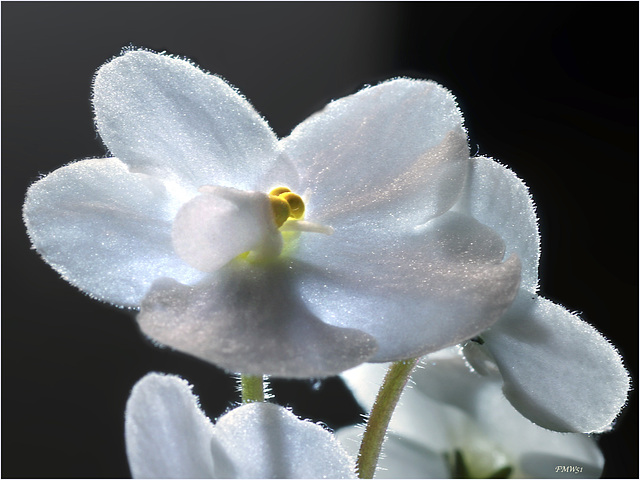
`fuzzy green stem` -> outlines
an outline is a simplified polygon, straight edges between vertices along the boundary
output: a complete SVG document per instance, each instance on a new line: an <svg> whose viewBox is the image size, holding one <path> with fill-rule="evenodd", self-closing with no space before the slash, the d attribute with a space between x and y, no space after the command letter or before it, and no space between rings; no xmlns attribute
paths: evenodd
<svg viewBox="0 0 640 480"><path fill-rule="evenodd" d="M264 387L263 376L258 376L246 375L242 374L240 379L242 398L242 403L263 402L264 400Z"/></svg>
<svg viewBox="0 0 640 480"><path fill-rule="evenodd" d="M413 370L420 359L416 358L410 360L395 362L389 368L372 408L363 437L356 465L359 478L370 479L374 476L386 431L395 408L403 390Z"/></svg>

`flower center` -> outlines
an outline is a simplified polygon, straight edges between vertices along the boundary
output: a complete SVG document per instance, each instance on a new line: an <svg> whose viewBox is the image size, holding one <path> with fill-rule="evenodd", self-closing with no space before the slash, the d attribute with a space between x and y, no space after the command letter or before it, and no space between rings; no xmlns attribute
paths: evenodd
<svg viewBox="0 0 640 480"><path fill-rule="evenodd" d="M305 207L304 202L301 197L286 187L277 187L269 192L269 199L276 224L279 229L289 218L296 220L300 220L304 217Z"/></svg>
<svg viewBox="0 0 640 480"><path fill-rule="evenodd" d="M513 472L514 468L509 464L499 450L494 450L493 454L486 455L487 452L470 452L465 452L468 454L464 456L461 450L455 449L453 453L445 453L445 458L449 464L451 478L458 479L489 478L509 478ZM474 453L476 458L480 462L474 462L472 458Z"/></svg>

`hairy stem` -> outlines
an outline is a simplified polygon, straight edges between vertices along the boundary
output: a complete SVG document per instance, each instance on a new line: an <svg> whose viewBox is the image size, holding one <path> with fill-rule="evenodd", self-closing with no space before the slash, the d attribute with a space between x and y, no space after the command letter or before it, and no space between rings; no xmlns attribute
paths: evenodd
<svg viewBox="0 0 640 480"><path fill-rule="evenodd" d="M265 398L263 376L255 376L242 374L240 378L242 399L242 403L263 402Z"/></svg>
<svg viewBox="0 0 640 480"><path fill-rule="evenodd" d="M410 360L395 362L389 368L377 396L369 417L363 437L356 466L359 478L370 479L374 476L386 431L395 407L408 380L419 359L415 358Z"/></svg>

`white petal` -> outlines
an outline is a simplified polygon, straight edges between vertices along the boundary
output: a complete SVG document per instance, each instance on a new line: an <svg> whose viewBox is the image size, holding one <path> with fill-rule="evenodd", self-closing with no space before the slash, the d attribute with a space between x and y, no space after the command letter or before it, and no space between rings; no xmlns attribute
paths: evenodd
<svg viewBox="0 0 640 480"><path fill-rule="evenodd" d="M301 191L308 189L311 193L311 200L307 207L308 217L314 221L335 224L341 220L356 221L363 211L372 210L382 218L394 213L403 215L408 223L418 225L448 210L460 194L464 181L469 158L465 131L462 126L462 117L452 95L442 87L432 82L404 79L396 79L362 91L331 103L323 110L305 120L282 142L283 148L297 167L301 175Z"/></svg>
<svg viewBox="0 0 640 480"><path fill-rule="evenodd" d="M24 207L24 219L33 245L46 261L68 281L94 297L118 305L136 307L155 278L164 276L174 278L184 283L194 282L202 278L202 274L190 267L175 254L171 242L171 224L184 193L147 175L131 173L117 158L80 161L60 168L32 185L28 191Z"/></svg>
<svg viewBox="0 0 640 480"><path fill-rule="evenodd" d="M373 355L377 346L370 336L358 330L337 328L323 323L309 311L299 299L293 287L290 265L274 261L253 265L243 262L232 263L195 287L188 287L171 281L159 282L153 286L149 295L143 300L140 313L137 318L143 332L159 342L211 362L230 371L251 374L265 374L282 377L322 377L336 374L363 362Z"/></svg>
<svg viewBox="0 0 640 480"><path fill-rule="evenodd" d="M200 409L196 398L191 392L191 388L188 383L178 377L152 373L147 375L135 385L128 401L125 414L125 438L130 469L134 478L213 478L213 461L210 449L210 444L213 433L213 425Z"/></svg>
<svg viewBox="0 0 640 480"><path fill-rule="evenodd" d="M515 410L502 393L502 381L498 374L480 375L470 370L459 355L452 355L450 349L424 357L412 376L412 381L405 390L391 420L390 429L411 445L404 448L412 449L419 445L427 452L451 453L456 449L460 449L475 474L490 473L506 464L514 468L513 477L547 478L558 476L554 468L558 465L582 466L582 472L570 473L581 478L598 478L603 466L603 457L594 439L586 435L558 433L535 425ZM367 410L371 409L377 388L381 382L384 368L380 365L367 364L347 371L341 375L358 400Z"/></svg>
<svg viewBox="0 0 640 480"><path fill-rule="evenodd" d="M385 363L366 363L345 371L340 376L351 391L358 402L365 410L370 411L375 401L376 396L383 382L387 370L391 364Z"/></svg>
<svg viewBox="0 0 640 480"><path fill-rule="evenodd" d="M394 472L404 478L409 474L402 473L401 458L407 455L412 456L421 450L428 462L426 471L414 478L430 477L434 466L444 469L445 474L436 478L447 478L450 474L448 465L444 461L446 455L452 455L455 450L464 450L465 458L471 453L480 453L472 459L479 471L489 473L495 470L494 466L502 455L492 451L493 445L489 445L472 418L458 407L455 402L443 402L424 393L425 389L437 397L442 395L444 390L452 391L448 381L443 387L438 378L426 386L420 383L435 373L445 380L449 375L454 374L449 380L455 384L457 379L454 372L447 368L448 362L438 361L438 353L423 358L419 368L413 372L412 379L406 387L394 412L389 425L390 438L397 437L396 441L392 441L387 449L388 438L383 446L383 451L399 469ZM365 409L370 410L373 403L373 392L367 384L371 379L379 379L380 375L376 365L366 364L343 373L342 377ZM458 381L458 386L452 386L473 400L468 387L475 384L465 377L463 381ZM441 463L434 464L433 454L439 454ZM437 368L432 366L432 359L437 361Z"/></svg>
<svg viewBox="0 0 640 480"><path fill-rule="evenodd" d="M515 477L547 478L555 476L555 466L560 465L574 465L583 467L582 473L571 473L581 478L598 478L603 466L603 457L594 439L586 435L558 433L535 425L516 410L503 395L501 377L496 372L491 375L480 375L469 370L460 356L442 355L438 352L423 359L413 376L417 391L443 405L454 406L466 414L475 426L475 439L469 428L460 428L461 422L442 408L450 428L458 433L457 444L469 458L481 463L480 457L487 456L482 450L488 444L504 454L506 463L513 467ZM469 450L475 450L475 455L470 455ZM496 467L488 466L490 471Z"/></svg>
<svg viewBox="0 0 640 480"><path fill-rule="evenodd" d="M560 433L535 425L512 407L502 393L499 380L488 382L484 389L477 390L474 398L476 406L473 413L478 424L484 434L503 449L508 455L517 477L522 476L532 478L566 478L568 473L555 471L557 466L573 466L580 467L581 471L571 472L570 476L580 478L599 478L604 464L604 458L597 445L595 439L587 435L575 433ZM473 395L473 391L466 394Z"/></svg>
<svg viewBox="0 0 640 480"><path fill-rule="evenodd" d="M374 478L448 478L449 472L444 456L439 453L426 449L422 445L416 444L390 431L386 436L376 473ZM348 452L354 456L358 453L362 432L361 426L342 428L336 432L336 436Z"/></svg>
<svg viewBox="0 0 640 480"><path fill-rule="evenodd" d="M398 478L448 478L449 471L447 463L444 456L410 441L403 437L399 437L392 432L388 435L383 448L382 457L379 462L376 478L385 478L389 479Z"/></svg>
<svg viewBox="0 0 640 480"><path fill-rule="evenodd" d="M282 247L282 238L277 228L267 194L241 191L231 188L206 186L200 189L201 194L184 205L179 211L174 221L172 235L174 248L180 257L193 267L205 272L213 272L229 262L238 255L250 251L256 251L257 256L274 257L278 255Z"/></svg>
<svg viewBox="0 0 640 480"><path fill-rule="evenodd" d="M517 254L522 263L522 287L535 292L538 285L538 268L540 253L540 242L537 217L533 201L526 185L513 171L491 159L479 157L472 160L465 192L457 204L457 208L467 213L496 231L506 243L506 256Z"/></svg>
<svg viewBox="0 0 640 480"><path fill-rule="evenodd" d="M442 405L448 405L462 411L473 413L477 403L477 397L482 394L483 390L490 387L494 383L500 383L499 376L495 373L491 375L480 375L469 368L459 351L459 347L452 347L423 357L412 375L415 390L424 396L437 402Z"/></svg>
<svg viewBox="0 0 640 480"><path fill-rule="evenodd" d="M455 440L456 431L464 421L463 415L452 407L435 401L423 394L418 386L411 379L403 392L389 424L389 430L409 441L430 451L444 453L449 451ZM341 373L341 377L352 392L357 401L366 411L370 411L381 386L389 364L375 364L367 363Z"/></svg>
<svg viewBox="0 0 640 480"><path fill-rule="evenodd" d="M216 423L213 448L214 454L218 455L224 451L234 466L236 478L355 478L355 467L353 462L332 434L315 424L301 420L283 407L266 403L252 403L235 409L226 414Z"/></svg>
<svg viewBox="0 0 640 480"><path fill-rule="evenodd" d="M266 190L273 183L285 182L291 184L295 178L295 172L287 162L278 158L276 137L265 122L247 101L219 77L207 74L187 61L172 57L139 50L126 52L100 68L95 78L93 100L98 131L111 152L137 171L141 171L176 180L195 188L212 184L230 186L246 190Z"/></svg>
<svg viewBox="0 0 640 480"><path fill-rule="evenodd" d="M513 306L495 326L483 335L485 345L493 355L503 377L505 395L520 412L536 423L547 428L560 431L589 433L607 430L625 404L629 387L629 378L617 351L597 330L562 307L522 290Z"/></svg>
<svg viewBox="0 0 640 480"><path fill-rule="evenodd" d="M306 235L301 237L297 256L310 266L307 270L300 271L300 291L310 309L324 321L333 325L359 329L371 334L379 344L379 352L371 361L390 361L416 357L460 342L476 335L494 323L509 306L517 291L520 272L518 258L512 257L503 263L504 244L493 231L469 217L452 212L430 221L424 228L410 232L383 228L372 236L368 235L376 226L363 227L356 224L336 229L331 237Z"/></svg>

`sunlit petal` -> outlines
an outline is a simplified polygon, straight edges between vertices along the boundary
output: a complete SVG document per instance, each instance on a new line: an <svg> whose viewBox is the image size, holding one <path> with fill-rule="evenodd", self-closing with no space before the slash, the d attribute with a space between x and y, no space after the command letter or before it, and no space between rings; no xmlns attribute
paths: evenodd
<svg viewBox="0 0 640 480"><path fill-rule="evenodd" d="M516 256L503 261L504 243L494 232L470 217L452 212L428 222L423 228L408 233L389 230L370 237L368 232L375 227L354 225L336 230L330 237L308 236L300 239L300 250L294 254L310 267L300 271L299 289L310 309L326 322L334 325L360 329L375 337L380 346L374 361L391 361L419 356L460 342L476 335L494 323L510 305L519 284L520 266Z"/></svg>
<svg viewBox="0 0 640 480"><path fill-rule="evenodd" d="M626 402L629 385L629 377L615 348L594 328L561 306L523 290L518 296L513 306L494 328L484 334L485 345L494 357L504 379L504 392L515 407L531 420L544 427L559 431L578 432L600 432L608 429Z"/></svg>
<svg viewBox="0 0 640 480"><path fill-rule="evenodd" d="M469 158L465 131L462 126L462 116L450 92L433 82L397 78L363 90L353 95L334 101L299 125L283 142L283 149L290 157L301 174L301 190L309 190L312 201L309 206L309 213L322 223L354 222L363 212L374 211L381 220L394 213L402 216L413 225L418 225L446 211L458 198L464 183Z"/></svg>
<svg viewBox="0 0 640 480"><path fill-rule="evenodd" d="M98 299L123 306L136 306L151 284L157 277L168 276L185 283L192 283L203 277L202 273L190 267L175 254L171 241L171 226L184 192L145 174L132 174L120 160L111 158L86 160L70 164L55 171L32 185L27 193L23 211L28 233L35 249L68 281Z"/></svg>
<svg viewBox="0 0 640 480"><path fill-rule="evenodd" d="M235 478L355 478L355 469L353 459L349 457L335 437L318 425L301 420L283 407L267 403L252 403L230 411L216 423L212 450L218 454L222 449L235 467Z"/></svg>
<svg viewBox="0 0 640 480"><path fill-rule="evenodd" d="M540 254L540 241L537 218L535 207L527 186L513 171L489 158L478 157L472 159L468 180L464 193L455 208L467 213L494 230L501 236L506 246L506 255L517 254L522 263L522 287L536 292L538 284L538 266Z"/></svg>
<svg viewBox="0 0 640 480"><path fill-rule="evenodd" d="M275 183L296 181L295 171L278 153L277 138L266 123L244 97L220 78L206 73L186 60L141 50L131 50L103 65L95 76L93 100L98 131L109 150L135 170L178 181L195 189L203 185L223 185L248 190L265 190Z"/></svg>

